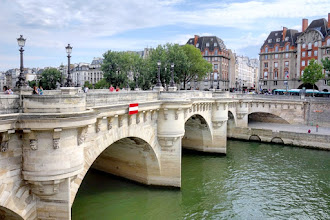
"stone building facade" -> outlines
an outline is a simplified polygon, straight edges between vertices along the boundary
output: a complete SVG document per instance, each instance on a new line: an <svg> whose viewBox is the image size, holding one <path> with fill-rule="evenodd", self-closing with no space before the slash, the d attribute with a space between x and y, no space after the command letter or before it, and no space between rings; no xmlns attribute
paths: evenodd
<svg viewBox="0 0 330 220"><path fill-rule="evenodd" d="M302 33L297 30L285 28L284 26L282 30L271 32L260 49L260 61L259 90L288 89L302 88L303 84L300 79L304 69L312 58L321 63L321 59L330 56L330 12L328 15L328 21L325 19L321 19L313 20L309 26L308 23L308 19L302 19ZM330 86L326 84L327 80L320 80L316 85L319 90L329 91Z"/></svg>
<svg viewBox="0 0 330 220"><path fill-rule="evenodd" d="M229 90L230 68L230 56L229 51L226 47L223 41L219 38L215 36L201 36L195 35L195 37L189 39L187 43L194 46L200 50L204 59L211 63L213 67L213 71L206 76L203 82L197 82L198 85L193 85L201 89L216 89ZM192 85L189 87L193 87Z"/></svg>

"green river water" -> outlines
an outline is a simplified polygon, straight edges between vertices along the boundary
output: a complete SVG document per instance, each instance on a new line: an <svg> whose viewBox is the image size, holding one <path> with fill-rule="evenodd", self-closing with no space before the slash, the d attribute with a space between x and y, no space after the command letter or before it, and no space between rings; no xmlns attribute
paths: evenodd
<svg viewBox="0 0 330 220"><path fill-rule="evenodd" d="M182 189L149 187L104 173L93 170L90 170L83 181L72 207L72 220L85 219L200 219L313 219L330 219L330 152L277 145L250 142L234 141L228 141L227 156L210 155L188 152L183 152L182 161Z"/></svg>

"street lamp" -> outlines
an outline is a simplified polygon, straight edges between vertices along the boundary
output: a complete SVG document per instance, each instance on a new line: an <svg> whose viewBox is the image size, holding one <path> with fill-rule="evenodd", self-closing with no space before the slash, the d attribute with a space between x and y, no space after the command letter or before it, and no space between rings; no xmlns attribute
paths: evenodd
<svg viewBox="0 0 330 220"><path fill-rule="evenodd" d="M170 87L174 87L174 63L172 63L171 66L171 76Z"/></svg>
<svg viewBox="0 0 330 220"><path fill-rule="evenodd" d="M210 76L212 76L211 81L211 85L210 89L213 89L214 79L214 72L212 75L210 72Z"/></svg>
<svg viewBox="0 0 330 220"><path fill-rule="evenodd" d="M161 62L159 61L157 62L158 70L158 75L157 80L156 87L161 87L162 85L161 86L160 74L160 70Z"/></svg>
<svg viewBox="0 0 330 220"><path fill-rule="evenodd" d="M71 56L70 55L72 51L72 48L69 43L67 47L65 47L65 48L68 55L67 58L68 56L68 74L67 81L65 85L67 87L73 87L72 78L71 79L70 68L70 60Z"/></svg>
<svg viewBox="0 0 330 220"><path fill-rule="evenodd" d="M24 52L23 48L25 45L25 41L27 40L23 38L23 34L22 36L21 34L19 38L17 38L18 45L20 48L20 74L18 78L18 80L16 84L17 87L20 88L23 86L26 86L25 75L24 77L23 66L23 50Z"/></svg>
<svg viewBox="0 0 330 220"><path fill-rule="evenodd" d="M219 72L217 75L217 89L220 89L219 82Z"/></svg>

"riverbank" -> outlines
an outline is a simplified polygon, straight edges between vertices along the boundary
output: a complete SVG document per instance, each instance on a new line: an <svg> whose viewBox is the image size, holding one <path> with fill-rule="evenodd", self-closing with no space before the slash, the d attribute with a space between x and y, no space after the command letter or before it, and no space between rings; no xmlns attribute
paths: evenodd
<svg viewBox="0 0 330 220"><path fill-rule="evenodd" d="M330 127L319 127L317 132L316 130L316 126L302 125L279 124L273 123L268 123L252 122L254 123L249 123L249 127L245 128L236 127L228 129L227 134L227 138L246 140L258 141L262 142L277 143L288 145L292 145L300 147L317 149L326 150L330 151ZM308 130L311 130L311 133L308 133Z"/></svg>

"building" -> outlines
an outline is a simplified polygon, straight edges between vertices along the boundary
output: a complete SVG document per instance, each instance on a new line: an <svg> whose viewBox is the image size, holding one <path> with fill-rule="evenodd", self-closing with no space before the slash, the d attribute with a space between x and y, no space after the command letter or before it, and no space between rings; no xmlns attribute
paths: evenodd
<svg viewBox="0 0 330 220"><path fill-rule="evenodd" d="M204 59L211 63L213 67L213 71L206 76L203 82L197 82L197 85L193 85L201 89L207 89L212 88L210 89L216 88L224 90L229 90L230 60L230 53L227 49L223 41L219 38L215 36L201 36L195 35L195 37L188 40L187 44L193 45L200 50Z"/></svg>
<svg viewBox="0 0 330 220"><path fill-rule="evenodd" d="M256 83L257 85L257 81L259 66L259 60L257 59L250 59L249 57L245 56L236 56L235 54L235 74L234 72L235 78L235 85L230 88L234 88L237 90L246 90L255 89Z"/></svg>
<svg viewBox="0 0 330 220"><path fill-rule="evenodd" d="M312 21L310 25L308 25L308 19L302 19L302 32L284 27L282 30L271 32L260 49L260 76L258 89L262 90L287 89L293 89L305 87L312 88L312 85L303 85L300 79L303 73L304 69L312 58L321 63L321 59L330 56L330 12L328 15L328 21L325 19L319 19ZM320 90L328 91L330 87L326 84L327 80L325 79L316 83L316 88Z"/></svg>
<svg viewBox="0 0 330 220"><path fill-rule="evenodd" d="M91 63L91 64L87 63L83 63L75 64L74 65L70 72L71 73L72 81L75 86L83 86L86 81L94 85L102 79L103 79L103 71L101 70L101 66L103 62L103 58L94 58ZM67 75L67 68L62 68L63 74L63 75Z"/></svg>

